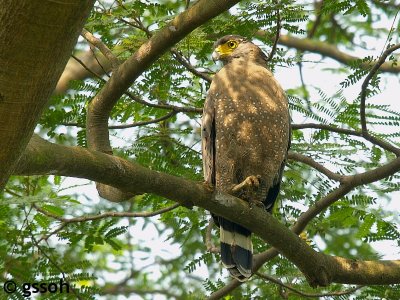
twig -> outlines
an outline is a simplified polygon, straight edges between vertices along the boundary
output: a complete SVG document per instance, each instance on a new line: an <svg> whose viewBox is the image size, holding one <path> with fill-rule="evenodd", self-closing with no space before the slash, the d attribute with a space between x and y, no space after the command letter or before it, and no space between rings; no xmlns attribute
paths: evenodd
<svg viewBox="0 0 400 300"><path fill-rule="evenodd" d="M129 128L147 125L150 124L157 123L170 118L176 115L178 112L172 110L172 111L167 114L163 116L152 120L135 122L135 123L123 125L115 125L109 126L109 129L120 129Z"/></svg>
<svg viewBox="0 0 400 300"><path fill-rule="evenodd" d="M81 300L82 298L76 290L75 288L70 285L66 275L64 271L62 269L53 258L48 255L39 244L39 243L35 238L30 225L28 225L28 229L30 233L33 243L38 249L43 256L47 258L47 259L61 274L64 281L69 284L69 288L70 287L72 292L76 297L77 299Z"/></svg>
<svg viewBox="0 0 400 300"><path fill-rule="evenodd" d="M109 60L113 70L114 69L117 68L120 64L118 59L106 45L98 38L97 38L91 33L85 29L82 29L81 36L83 37L90 43L94 46Z"/></svg>
<svg viewBox="0 0 400 300"><path fill-rule="evenodd" d="M283 35L281 34L279 39L278 44L283 45L289 48L293 48L302 51L307 51L331 58L335 60L344 64L349 65L360 58L341 51L335 46L328 43L314 40L307 38L297 38L293 36ZM382 64L380 71L385 72L396 74L400 72L400 65L395 65L387 62ZM265 30L258 30L255 35L260 38L265 38L266 34ZM370 68L372 64L367 62L361 64L361 68Z"/></svg>
<svg viewBox="0 0 400 300"><path fill-rule="evenodd" d="M308 128L326 130L333 132L344 134L357 136L362 137L362 133L359 131L349 129L339 128L331 125L312 123L305 123L303 124L292 124L291 126L293 130L308 129Z"/></svg>
<svg viewBox="0 0 400 300"><path fill-rule="evenodd" d="M101 214L92 216L88 216L72 218L68 219L57 216L33 204L36 210L47 216L55 219L63 223L54 230L40 239L39 243L43 240L48 240L50 237L59 232L67 226L72 223L80 222L84 222L90 220L95 220L110 217L150 217L161 214L168 211L172 210L181 205L177 203L173 205L156 211L150 212L108 212Z"/></svg>
<svg viewBox="0 0 400 300"><path fill-rule="evenodd" d="M207 251L213 253L218 253L220 252L219 248L214 245L212 241L212 236L211 231L212 233L212 227L214 226L214 222L212 217L211 217L207 226L206 231L205 241L206 245Z"/></svg>
<svg viewBox="0 0 400 300"><path fill-rule="evenodd" d="M202 108L186 107L177 106L165 104L155 104L148 102L133 94L131 92L125 91L124 94L136 102L147 106L150 107L165 109L172 110L176 113L181 112L185 112L202 113ZM83 62L83 61L73 55L71 55L78 63L90 73L104 83L108 82L104 79L98 74L89 69ZM65 123L62 125L69 126L85 127L86 126L82 126L77 123Z"/></svg>
<svg viewBox="0 0 400 300"><path fill-rule="evenodd" d="M360 289L364 287L365 286L358 286L347 290L325 293L307 293L300 291L296 289L290 285L284 283L280 280L274 277L258 272L254 273L261 278L268 281L272 282L301 296L309 298L329 297L336 296L334 297L340 296L347 295L351 294Z"/></svg>
<svg viewBox="0 0 400 300"><path fill-rule="evenodd" d="M208 82L210 82L212 81L211 77L204 73L199 71L193 66L181 55L177 49L173 48L170 51L173 55L174 58L184 66L187 70Z"/></svg>
<svg viewBox="0 0 400 300"><path fill-rule="evenodd" d="M71 57L75 59L83 68L95 77L99 79L104 82L106 82L106 80L105 80L101 77L102 76L98 74L91 70L86 66L84 62L77 57L75 55L71 54Z"/></svg>
<svg viewBox="0 0 400 300"><path fill-rule="evenodd" d="M383 149L389 151L393 153L397 156L400 156L400 148L396 147L389 143L380 139L375 137L368 133L364 134L361 131L341 128L336 127L331 125L311 123L307 123L303 124L292 124L292 129L295 130L305 129L309 128L316 129L327 130L333 132L355 136L362 137L373 144L379 146Z"/></svg>
<svg viewBox="0 0 400 300"><path fill-rule="evenodd" d="M307 38L313 38L317 30L317 29L321 22L322 13L321 12L322 8L324 4L324 1L322 0L322 1L314 3L315 8L315 12L316 18L311 28L307 33Z"/></svg>
<svg viewBox="0 0 400 300"><path fill-rule="evenodd" d="M49 233L39 239L38 242L39 243L44 240L45 241L46 241L52 236L56 234L62 230L67 226L68 226L69 223L62 223L61 225Z"/></svg>
<svg viewBox="0 0 400 300"><path fill-rule="evenodd" d="M366 119L366 105L365 105L367 93L367 88L371 80L375 75L380 68L385 62L386 58L392 53L398 49L400 48L400 44L396 44L386 49L378 60L372 68L362 84L360 96L360 116L361 120L362 132L363 136L368 134L367 124Z"/></svg>
<svg viewBox="0 0 400 300"><path fill-rule="evenodd" d="M181 64L189 71L195 75L207 81L207 82L211 82L211 77L204 73L199 71L185 59L181 53L175 48L170 48L170 52L175 60L176 60ZM119 19L123 22L131 26L141 30L145 32L145 33L148 38L152 37L153 33L147 29L139 19L135 19L135 23L130 22L123 19Z"/></svg>
<svg viewBox="0 0 400 300"><path fill-rule="evenodd" d="M289 151L288 156L289 159L292 159L303 163L308 165L312 167L326 176L330 179L335 181L342 182L342 181L345 176L335 173L331 171L309 157L306 156L299 153L296 153L292 151Z"/></svg>
<svg viewBox="0 0 400 300"><path fill-rule="evenodd" d="M268 56L267 58L267 62L271 61L273 57L275 54L277 47L278 42L280 37L281 23L279 8L276 11L276 19L277 17L276 26L276 34L275 38L271 51Z"/></svg>
<svg viewBox="0 0 400 300"><path fill-rule="evenodd" d="M79 217L71 218L64 218L53 214L39 207L35 206L36 210L47 216L55 219L64 223L68 223L83 222L91 220L96 220L105 218L110 217L150 217L158 215L172 210L180 206L181 204L177 203L172 205L155 211L147 212L106 212L101 214L95 215L91 215Z"/></svg>

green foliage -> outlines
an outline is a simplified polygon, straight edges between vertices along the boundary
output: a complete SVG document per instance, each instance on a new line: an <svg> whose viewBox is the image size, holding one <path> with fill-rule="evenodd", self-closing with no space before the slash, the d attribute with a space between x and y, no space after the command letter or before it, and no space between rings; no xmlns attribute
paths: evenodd
<svg viewBox="0 0 400 300"><path fill-rule="evenodd" d="M202 299L224 287L228 281L226 271L222 271L219 254L207 252L205 243L209 214L204 209L179 207L152 218L117 217L89 218L107 211L122 212L153 211L169 207L173 202L153 194L138 195L123 203L111 203L90 194L88 186L76 186L72 191L64 190L68 185L61 176L12 177L1 196L0 219L0 284L13 279L19 286L25 282L55 282L62 278L73 286L80 299L116 299L125 296L137 295L143 299L184 299ZM161 121L138 126L142 123L161 118L172 111L164 105L197 108L202 107L209 83L191 72L170 52L166 52L139 77L113 107L109 118L110 133L114 154L136 162L150 169L198 181L203 181L200 148L200 113L178 112ZM226 34L240 34L256 41L265 52L269 53L274 42L279 21L282 34L324 42L358 55L358 50L369 47L364 36L391 44L397 39L396 31L389 28L377 28L376 23L383 17L396 15L390 2L357 0L304 2L284 0L280 1L242 1L231 10L222 14L196 29L175 45L174 50L197 70L211 76L218 70L209 57L214 40ZM294 123L318 123L341 129L354 130L356 134L352 135L325 129L293 130L291 151L307 156L336 173L349 175L372 170L392 160L394 155L360 137L360 86L382 49L354 60L344 67L317 64L315 56L285 48L278 44L276 53L268 66L273 71L297 72L297 68L307 66L333 76L340 76L340 87L335 92L327 91L307 80L298 86L287 88L287 94ZM370 242L385 241L400 243L399 217L384 207L400 188L400 176L396 174L385 180L364 185L334 203L310 222L306 229L307 240L316 251L356 259L379 259L379 254L371 247ZM102 41L122 63L127 59L152 35L185 9L186 1L98 1L85 27ZM111 74L104 74L70 82L68 91L61 95L53 95L37 129L41 135L61 144L87 147L86 129L87 105L101 90ZM272 214L290 228L304 211L335 189L338 184L310 166L289 159L284 175L279 201ZM399 145L400 113L388 105L379 103L379 95L385 89L386 75L378 73L368 85L366 108L367 125L371 135L393 145ZM333 284L326 288L312 289L296 266L284 257L278 256L261 267L260 272L277 278L302 293L332 293L349 289L347 285ZM305 299L298 294L254 275L249 282L230 292L224 299L282 299L284 294L290 299ZM367 286L348 295L319 297L322 299L400 299L399 285L387 286ZM39 299L78 299L74 293L37 296ZM254 249L257 254L271 247L258 237L253 237ZM88 49L87 42L78 42L75 56ZM218 228L213 228L211 242L218 246ZM8 299L25 299L21 288ZM116 129L110 126L131 124L132 128ZM393 65L397 64L396 57L388 58ZM352 94L347 92L354 89L358 92Z"/></svg>

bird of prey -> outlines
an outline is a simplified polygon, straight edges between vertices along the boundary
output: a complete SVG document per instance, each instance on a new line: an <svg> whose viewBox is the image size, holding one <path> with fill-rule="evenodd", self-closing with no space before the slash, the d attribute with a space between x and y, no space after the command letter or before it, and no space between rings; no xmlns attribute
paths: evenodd
<svg viewBox="0 0 400 300"><path fill-rule="evenodd" d="M217 193L220 192L232 194L253 204L262 205L270 213L278 195L284 167L290 142L290 119L287 99L283 90L266 66L267 58L260 48L242 36L234 35L227 35L215 42L212 59L222 61L224 67L214 76L205 102L202 121L202 149L204 176L207 183L214 186ZM231 275L241 281L247 280L251 275L253 250L250 231L236 223L213 214L214 221L220 228L221 258L223 265L229 270Z"/></svg>

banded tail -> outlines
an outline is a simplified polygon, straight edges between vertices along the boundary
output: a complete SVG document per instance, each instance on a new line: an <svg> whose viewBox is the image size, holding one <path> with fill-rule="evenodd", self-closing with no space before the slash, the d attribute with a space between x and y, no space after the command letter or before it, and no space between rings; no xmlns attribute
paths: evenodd
<svg viewBox="0 0 400 300"><path fill-rule="evenodd" d="M223 264L230 272L231 276L242 282L248 280L252 273L253 248L251 238L251 232L244 227L222 218L218 218L218 222L220 226L221 259Z"/></svg>

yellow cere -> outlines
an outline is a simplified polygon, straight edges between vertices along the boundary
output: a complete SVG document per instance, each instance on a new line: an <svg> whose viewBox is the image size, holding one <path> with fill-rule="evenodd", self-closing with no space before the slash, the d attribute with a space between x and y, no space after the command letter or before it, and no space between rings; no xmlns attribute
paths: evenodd
<svg viewBox="0 0 400 300"><path fill-rule="evenodd" d="M225 43L221 45L219 45L216 49L217 52L221 55L228 55L232 53L235 48L237 48L238 44L238 42L234 40L230 40Z"/></svg>

